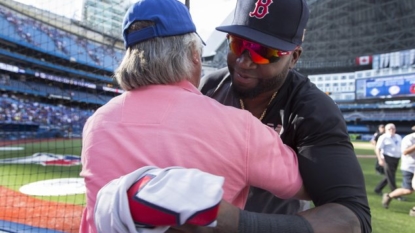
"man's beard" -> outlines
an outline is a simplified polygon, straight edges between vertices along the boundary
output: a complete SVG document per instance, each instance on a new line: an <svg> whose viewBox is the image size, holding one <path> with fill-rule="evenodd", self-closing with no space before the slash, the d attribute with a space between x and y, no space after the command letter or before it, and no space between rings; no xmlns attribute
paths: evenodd
<svg viewBox="0 0 415 233"><path fill-rule="evenodd" d="M251 98L251 99L256 97L260 94L266 92L274 90L276 91L281 87L285 80L288 74L289 70L289 66L287 65L279 74L270 79L258 79L258 84L254 87L250 89L242 89L236 86L237 85L232 85L232 89L235 94L240 98Z"/></svg>

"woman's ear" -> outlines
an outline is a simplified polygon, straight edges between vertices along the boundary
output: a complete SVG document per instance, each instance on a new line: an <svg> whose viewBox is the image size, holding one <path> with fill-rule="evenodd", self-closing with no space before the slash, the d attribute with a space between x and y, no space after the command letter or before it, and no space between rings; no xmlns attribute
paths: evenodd
<svg viewBox="0 0 415 233"><path fill-rule="evenodd" d="M292 52L291 60L289 68L292 69L294 68L297 62L301 55L302 51L302 47L299 47Z"/></svg>

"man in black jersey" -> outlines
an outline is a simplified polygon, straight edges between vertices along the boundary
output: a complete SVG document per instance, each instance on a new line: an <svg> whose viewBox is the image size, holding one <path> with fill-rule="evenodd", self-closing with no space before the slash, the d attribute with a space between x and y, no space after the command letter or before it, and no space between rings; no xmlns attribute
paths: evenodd
<svg viewBox="0 0 415 233"><path fill-rule="evenodd" d="M302 212L299 200L280 200L264 190L252 187L249 198L244 211L240 211L228 205L223 205L219 219L217 232L237 232L242 233L291 232L357 232L366 233L371 232L371 218L363 175L348 135L344 119L336 104L305 77L293 69L302 52L302 44L309 13L306 0L241 0L237 3L233 25L217 27L217 30L228 33L229 50L227 59L228 67L210 74L202 79L200 91L226 105L248 110L265 124L279 132L284 143L292 147L298 155L300 170L307 190L315 206ZM273 213L270 215L258 214L260 213Z"/></svg>

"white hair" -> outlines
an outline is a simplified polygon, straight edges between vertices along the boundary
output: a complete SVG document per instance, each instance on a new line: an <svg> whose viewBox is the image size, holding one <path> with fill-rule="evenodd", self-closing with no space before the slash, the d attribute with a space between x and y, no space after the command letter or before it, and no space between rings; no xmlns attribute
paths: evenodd
<svg viewBox="0 0 415 233"><path fill-rule="evenodd" d="M201 56L203 46L200 37L194 33L187 33L189 34L165 37L158 37L141 42L129 47L126 52L122 62L116 70L114 75L121 88L128 91L140 87L155 84L169 84L178 82L184 80L190 80L196 68L193 62L192 56L195 51Z"/></svg>

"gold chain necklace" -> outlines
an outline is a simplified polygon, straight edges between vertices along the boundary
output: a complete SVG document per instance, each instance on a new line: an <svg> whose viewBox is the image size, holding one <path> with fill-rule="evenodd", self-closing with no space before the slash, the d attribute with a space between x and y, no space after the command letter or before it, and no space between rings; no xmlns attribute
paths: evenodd
<svg viewBox="0 0 415 233"><path fill-rule="evenodd" d="M259 118L259 119L261 122L264 117L266 113L269 106L269 105L275 97L277 93L276 91L272 96L265 109L262 113L260 117ZM241 109L245 110L245 107L242 99L239 99L240 105L241 105Z"/></svg>

